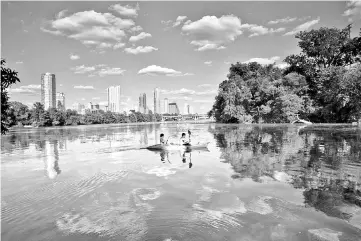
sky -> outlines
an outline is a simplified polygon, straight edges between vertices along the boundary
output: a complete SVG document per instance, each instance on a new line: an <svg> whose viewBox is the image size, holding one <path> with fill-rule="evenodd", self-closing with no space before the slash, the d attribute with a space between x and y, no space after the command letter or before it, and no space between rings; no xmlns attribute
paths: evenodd
<svg viewBox="0 0 361 241"><path fill-rule="evenodd" d="M161 100L168 98L170 102L176 102L182 112L185 103L190 104L196 113L205 113L211 109L219 84L226 79L231 63L256 61L262 64L274 63L280 67L285 67L283 60L287 55L300 53L295 34L300 31L328 27L342 28L353 22L352 36L358 36L361 26L361 1L334 2L98 2L11 2L1 1L1 56L7 61L7 66L18 71L21 82L13 86L10 90L11 101L19 101L28 105L40 101L40 74L48 72L56 74L56 91L65 93L66 99L66 107L70 109L74 102L86 104L90 102L103 104L107 102L106 87L120 85L122 89L122 105L125 110L134 109L137 105L140 93L146 93L148 106L153 110L153 91L157 86L161 91Z"/></svg>

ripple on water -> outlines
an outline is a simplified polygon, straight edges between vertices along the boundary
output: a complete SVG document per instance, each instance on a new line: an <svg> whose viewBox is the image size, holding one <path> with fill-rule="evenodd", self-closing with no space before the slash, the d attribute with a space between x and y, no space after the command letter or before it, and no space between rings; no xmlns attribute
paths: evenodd
<svg viewBox="0 0 361 241"><path fill-rule="evenodd" d="M263 215L271 214L273 211L272 207L266 202L268 200L272 198L270 197L265 196L261 196L252 200L246 205L246 209L249 211L257 213Z"/></svg>
<svg viewBox="0 0 361 241"><path fill-rule="evenodd" d="M54 215L54 211L60 204L63 206L70 205L78 199L94 191L105 184L105 183L117 181L127 176L128 172L124 171L117 171L119 172L107 173L99 173L89 178L81 180L75 183L60 182L56 183L52 183L36 190L23 193L16 194L8 197L4 197L5 200L13 200L7 204L9 205L2 206L2 220L9 223L17 222L15 223L25 223L33 219L42 215L45 217L48 215Z"/></svg>
<svg viewBox="0 0 361 241"><path fill-rule="evenodd" d="M117 235L122 237L122 240L142 240L148 229L146 221L147 217L151 214L153 208L147 201L156 199L162 194L157 188L137 188L128 193L119 193L111 195L91 195L92 200L87 206L83 206L81 212L75 213L66 213L57 220L57 227L62 231L66 233L72 233L95 234L101 236L113 236ZM103 197L101 201L98 199Z"/></svg>
<svg viewBox="0 0 361 241"><path fill-rule="evenodd" d="M133 190L133 193L137 194L142 200L153 200L158 198L161 194L161 192L155 188L138 188Z"/></svg>

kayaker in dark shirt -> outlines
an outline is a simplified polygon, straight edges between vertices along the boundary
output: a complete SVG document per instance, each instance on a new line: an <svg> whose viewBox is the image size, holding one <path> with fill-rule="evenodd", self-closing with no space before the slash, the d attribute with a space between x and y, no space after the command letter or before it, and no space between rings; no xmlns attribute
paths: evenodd
<svg viewBox="0 0 361 241"><path fill-rule="evenodd" d="M164 136L164 135L162 132L160 135L160 144L165 145L166 143Z"/></svg>

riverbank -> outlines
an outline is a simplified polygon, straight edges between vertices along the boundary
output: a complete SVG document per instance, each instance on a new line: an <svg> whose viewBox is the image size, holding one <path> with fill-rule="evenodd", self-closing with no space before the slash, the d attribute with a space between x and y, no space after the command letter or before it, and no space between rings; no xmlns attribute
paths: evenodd
<svg viewBox="0 0 361 241"><path fill-rule="evenodd" d="M131 125L129 126L136 125L144 125L165 124L186 124L184 123L191 124L199 124L212 123L216 123L215 121L209 120L188 120L184 121L170 121L150 122L139 122L123 123L119 123L99 124L86 124L74 125L54 126L35 127L31 126L13 126L9 128L9 130L24 129L35 129L42 128L55 129L67 127L88 127L92 126L96 127L103 126L114 126Z"/></svg>

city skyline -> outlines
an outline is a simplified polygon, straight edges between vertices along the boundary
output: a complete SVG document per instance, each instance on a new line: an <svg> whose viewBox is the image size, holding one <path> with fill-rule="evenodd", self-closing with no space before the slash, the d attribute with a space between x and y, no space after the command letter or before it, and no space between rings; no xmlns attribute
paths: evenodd
<svg viewBox="0 0 361 241"><path fill-rule="evenodd" d="M95 101L102 105L107 102L107 86L121 86L123 94L120 99L126 109L132 109L137 106L139 93L144 93L148 96L154 96L154 88L158 87L161 98L168 98L170 103L176 101L180 107L189 102L194 108L194 112L205 113L211 109L219 84L226 78L231 63L256 61L262 64L274 63L280 67L286 66L282 61L287 55L300 53L295 34L299 31L330 27L342 28L353 22L351 36L358 36L361 25L358 7L344 2L160 2L119 3L88 2L86 8L74 2L2 2L2 55L6 60L8 66L18 71L21 82L14 85L10 91L11 99L30 105L40 100L41 90L39 75L45 72L55 73L57 83L56 90L66 94L66 108L70 108L72 103L79 102L86 103ZM134 15L125 15L113 6L128 6ZM154 100L148 100L149 109L154 110Z"/></svg>

